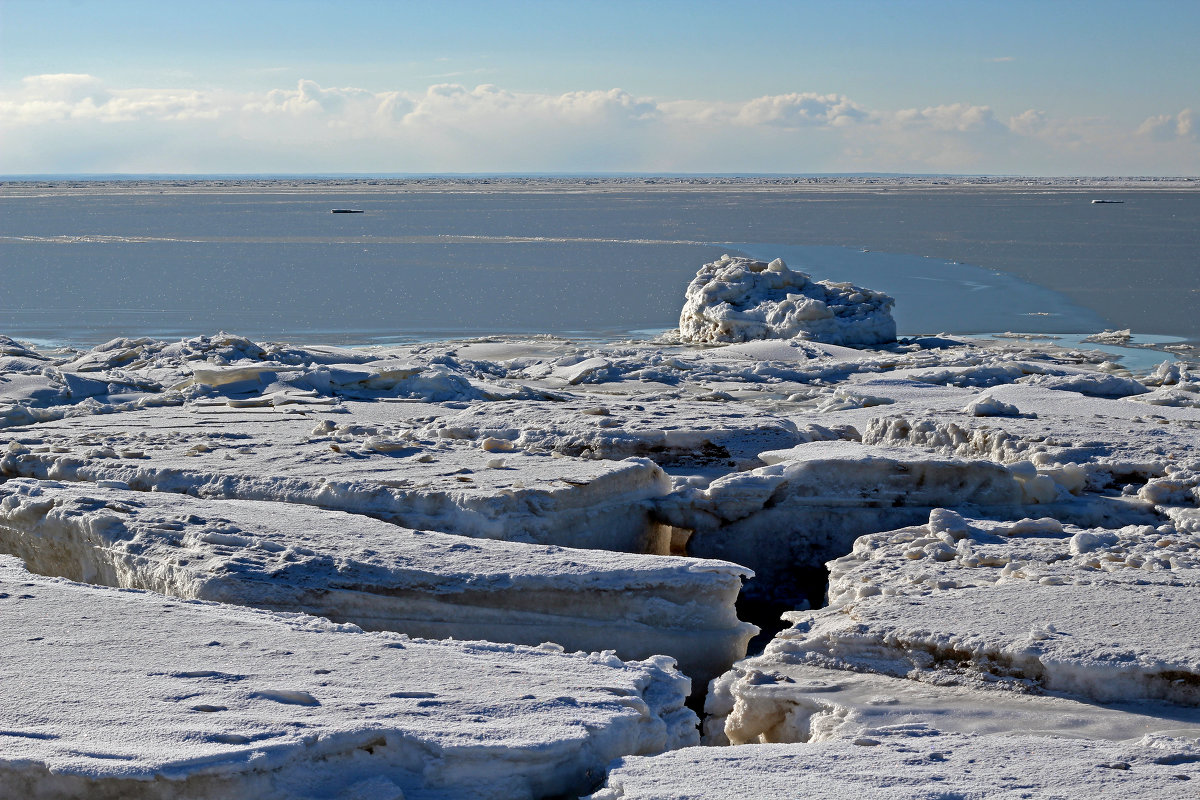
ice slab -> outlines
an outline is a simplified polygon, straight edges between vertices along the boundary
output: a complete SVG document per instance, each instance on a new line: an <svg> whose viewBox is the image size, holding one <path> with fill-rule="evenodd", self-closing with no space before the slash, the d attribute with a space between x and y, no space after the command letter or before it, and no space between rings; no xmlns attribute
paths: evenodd
<svg viewBox="0 0 1200 800"><path fill-rule="evenodd" d="M7 694L1 716L0 792L9 797L177 798L540 797L586 791L595 786L607 762L623 754L650 754L696 742L695 715L682 706L689 682L664 659L628 664L611 655L567 655L554 650L500 644L421 641L393 634L369 633L300 615L280 615L223 605L173 600L147 592L105 589L31 575L11 556L0 558L0 607L5 623L0 670Z"/></svg>
<svg viewBox="0 0 1200 800"><path fill-rule="evenodd" d="M1008 466L988 461L949 458L914 448L869 445L848 441L816 441L783 451L764 452L759 458L770 466L720 477L694 494L679 494L660 505L674 526L695 530L687 545L690 555L727 559L755 569L758 585L768 587L775 600L798 600L805 592L794 580L797 566L813 567L848 552L859 535L925 521L933 508L947 506L974 509L977 514L1025 517L1031 508L1043 508L1045 513L1104 516L1110 507L1100 501L1077 503L1066 490L1028 464ZM1113 513L1126 516L1151 515L1148 504L1118 503ZM750 585L748 592L769 591Z"/></svg>
<svg viewBox="0 0 1200 800"><path fill-rule="evenodd" d="M823 742L837 738L855 738L868 729L910 725L930 725L943 731L972 734L1031 734L1131 742L1148 735L1200 740L1200 709L1158 701L1139 700L1104 705L1064 697L1013 692L994 687L931 684L886 675L820 668L768 654L746 659L713 683L707 698L703 740L709 745Z"/></svg>
<svg viewBox="0 0 1200 800"><path fill-rule="evenodd" d="M726 343L769 338L803 338L839 345L867 346L894 341L896 337L895 323L890 313L895 301L885 294L849 284L811 280L807 274L790 270L780 258L769 263L727 255L702 267L687 288L679 325L681 339L696 343Z"/></svg>
<svg viewBox="0 0 1200 800"><path fill-rule="evenodd" d="M1135 743L1111 744L1076 739L1028 736L977 736L943 732L931 727L916 725L876 729L854 739L839 739L820 743L726 748L687 748L657 757L624 757L612 768L605 788L590 796L592 800L682 800L695 798L739 800L748 797L816 797L832 800L936 800L940 798L1079 798L1102 797L1142 798L1183 797L1200 773L1196 766L1200 751L1194 742L1149 737Z"/></svg>
<svg viewBox="0 0 1200 800"><path fill-rule="evenodd" d="M1195 609L1200 601L1200 539L1169 527L1066 531L1053 519L973 529L955 516L936 511L928 525L860 539L851 555L832 563L829 593L836 606L814 613L795 612L784 615L793 624L768 645L765 653L778 658L940 682L977 682L1003 684L1019 690L1061 692L1101 702L1147 698L1200 706L1200 647L1195 636Z"/></svg>
<svg viewBox="0 0 1200 800"><path fill-rule="evenodd" d="M313 614L371 630L385 630L438 639L480 639L536 645L550 640L571 650L596 651L614 649L622 659L668 654L702 687L745 654L746 643L758 629L737 619L734 606L746 569L728 563L512 543L409 530L366 517L292 504L250 501L215 501L97 486L16 479L0 485L0 550L21 557L33 572L116 587L146 589L173 596Z"/></svg>
<svg viewBox="0 0 1200 800"><path fill-rule="evenodd" d="M501 440L490 443L500 451L517 450L604 459L649 457L661 466L701 466L713 464L732 469L762 466L757 456L764 451L790 447L809 438L794 422L745 403L731 401L645 400L612 397L536 404L503 401L471 406L456 413L438 418L425 431L430 435L449 435L474 439L487 446L487 439Z"/></svg>
<svg viewBox="0 0 1200 800"><path fill-rule="evenodd" d="M481 448L476 441L446 437L423 439L414 431L432 419L420 404L349 403L354 412L334 415L229 409L210 414L205 407L165 408L72 419L7 430L0 440L9 442L0 455L0 475L76 481L119 481L135 489L180 492L211 498L273 500L372 515L412 528L481 537L636 552L668 552L660 531L650 519L648 501L668 493L671 480L650 460L599 461L520 452L497 453Z"/></svg>

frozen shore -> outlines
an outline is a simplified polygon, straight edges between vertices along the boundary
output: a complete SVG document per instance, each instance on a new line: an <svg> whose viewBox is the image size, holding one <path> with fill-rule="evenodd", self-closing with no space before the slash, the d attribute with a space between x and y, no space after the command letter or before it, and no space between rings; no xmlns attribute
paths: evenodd
<svg viewBox="0 0 1200 800"><path fill-rule="evenodd" d="M15 700L0 713L0 786L22 796L539 797L685 797L715 786L738 786L721 796L774 795L820 782L837 796L916 796L917 786L969 794L993 787L1065 797L1171 795L1200 777L1200 658L1193 635L1200 596L1200 370L1184 360L1132 372L1100 351L1020 338L892 337L888 297L856 287L814 290L784 266L726 260L701 275L722 285L693 293L692 319L746 323L730 344L691 344L680 334L602 344L550 337L497 337L353 349L256 342L226 333L174 342L122 338L88 350L44 349L0 336L0 545L7 621L4 678ZM754 284L759 274L786 276L781 292ZM775 637L745 656L756 624Z"/></svg>

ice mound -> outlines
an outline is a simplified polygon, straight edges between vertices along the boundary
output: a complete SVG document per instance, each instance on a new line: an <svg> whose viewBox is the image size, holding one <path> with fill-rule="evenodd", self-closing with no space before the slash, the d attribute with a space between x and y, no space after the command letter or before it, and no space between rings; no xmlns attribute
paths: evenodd
<svg viewBox="0 0 1200 800"><path fill-rule="evenodd" d="M519 544L408 530L373 519L294 504L229 500L215 501L86 485L16 479L0 485L0 550L21 557L33 572L112 586L152 590L167 595L312 614L374 630L385 630L438 639L480 639L536 645L551 640L571 650L598 651L614 648L621 658L646 658L657 653L673 656L688 675L703 685L743 656L756 627L739 621L733 607L747 570L730 563Z"/></svg>
<svg viewBox="0 0 1200 800"><path fill-rule="evenodd" d="M781 259L768 262L725 255L720 260L703 265L687 288L679 326L682 341L696 343L719 343L742 342L757 339L785 339L798 338L838 345L865 347L896 341L896 325L891 315L894 299L883 293L844 283L811 280L807 274L790 270Z"/></svg>
<svg viewBox="0 0 1200 800"><path fill-rule="evenodd" d="M690 683L664 658L626 664L610 654L567 655L554 649L482 643L417 641L393 634L374 634L302 615L280 615L229 606L172 600L154 594L93 587L31 575L11 556L0 559L0 607L6 632L0 643L0 674L5 686L0 792L4 797L187 798L360 798L364 797L499 798L575 795L593 789L608 762L621 755L650 754L696 743L696 716L682 705Z"/></svg>
<svg viewBox="0 0 1200 800"><path fill-rule="evenodd" d="M1196 764L1200 751L1194 743L1150 736L1133 743L1100 743L1077 739L1040 736L979 736L942 732L926 725L912 724L869 730L857 737L820 743L729 748L690 748L651 758L627 757L615 764L606 784L591 800L740 800L744 798L808 798L894 800L949 798L987 798L991 799L1116 797L1154 799L1184 796L1190 780L1200 777Z"/></svg>

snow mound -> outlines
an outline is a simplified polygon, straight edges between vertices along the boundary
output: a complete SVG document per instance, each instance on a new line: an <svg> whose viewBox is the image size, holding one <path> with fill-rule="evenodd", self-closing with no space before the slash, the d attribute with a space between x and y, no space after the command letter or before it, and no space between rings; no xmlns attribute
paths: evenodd
<svg viewBox="0 0 1200 800"><path fill-rule="evenodd" d="M883 293L845 283L811 280L807 274L789 269L780 258L767 262L725 255L721 259L704 265L687 288L679 326L682 341L696 343L728 343L762 339L785 339L798 338L838 345L865 347L896 341L896 325L891 315L894 299Z"/></svg>

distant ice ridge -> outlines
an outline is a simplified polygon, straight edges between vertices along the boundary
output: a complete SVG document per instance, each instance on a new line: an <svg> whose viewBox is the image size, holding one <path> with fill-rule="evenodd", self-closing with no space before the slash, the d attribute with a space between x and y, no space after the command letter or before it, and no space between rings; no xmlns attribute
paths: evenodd
<svg viewBox="0 0 1200 800"><path fill-rule="evenodd" d="M781 259L765 262L747 258L724 255L721 259L704 265L687 288L679 325L681 338L692 343L728 343L771 338L797 338L853 347L867 347L896 341L896 325L890 313L895 301L886 294L846 283L813 280L805 273L790 270Z"/></svg>

